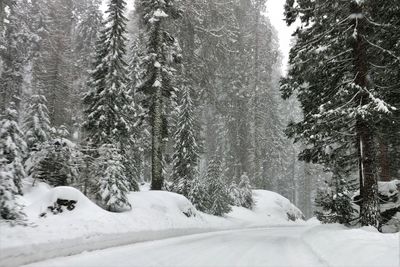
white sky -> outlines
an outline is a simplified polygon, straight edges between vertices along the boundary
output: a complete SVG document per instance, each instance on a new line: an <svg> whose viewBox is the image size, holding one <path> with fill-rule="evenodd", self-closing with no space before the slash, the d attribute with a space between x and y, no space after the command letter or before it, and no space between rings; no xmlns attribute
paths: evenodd
<svg viewBox="0 0 400 267"><path fill-rule="evenodd" d="M288 57L290 48L291 40L291 34L295 31L295 26L287 27L285 22L283 21L284 17L283 15L284 9L285 0L268 0L267 5L267 15L270 19L273 26L277 29L280 45L280 49L282 53L283 57L282 61L283 69L283 73L286 73L287 67ZM127 0L128 9L133 9L133 4L134 0ZM107 0L103 0L102 10L106 10L106 4Z"/></svg>
<svg viewBox="0 0 400 267"><path fill-rule="evenodd" d="M283 16L285 0L268 0L267 5L267 16L270 18L271 22L278 32L280 47L283 57L282 63L283 67L283 72L286 73L289 53L291 46L291 35L295 30L296 26L292 24L289 28L284 20L284 14Z"/></svg>

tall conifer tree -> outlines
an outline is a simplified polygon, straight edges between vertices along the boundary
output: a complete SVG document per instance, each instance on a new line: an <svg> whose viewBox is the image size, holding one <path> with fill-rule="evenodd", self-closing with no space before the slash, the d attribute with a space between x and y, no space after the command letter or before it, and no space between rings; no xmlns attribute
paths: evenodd
<svg viewBox="0 0 400 267"><path fill-rule="evenodd" d="M193 180L198 173L197 166L199 154L199 148L196 133L196 124L193 112L193 101L192 101L189 88L184 88L181 96L180 103L178 107L178 113L177 117L176 130L174 134L174 144L173 165L172 178L174 182L173 188L175 192L183 194L187 197L189 194L191 185Z"/></svg>
<svg viewBox="0 0 400 267"><path fill-rule="evenodd" d="M106 11L108 17L105 23L105 27L102 31L99 39L97 43L96 52L95 65L89 82L90 90L84 97L83 101L86 106L85 112L87 116L84 127L87 133L87 138L97 149L105 145L113 145L122 158L117 161L122 162L124 167L121 171L126 172L122 175L117 175L122 179L128 179L127 174L131 166L127 157L128 150L131 146L133 141L131 137L132 126L132 120L135 115L134 104L126 87L128 82L127 75L127 65L124 59L126 52L125 47L126 39L125 35L126 31L126 19L124 15L126 3L124 0L111 0ZM120 187L122 194L126 194L127 187ZM124 183L122 180L117 182Z"/></svg>
<svg viewBox="0 0 400 267"><path fill-rule="evenodd" d="M376 21L371 20L371 16L377 11L375 1L341 1L306 0L298 1L286 0L286 20L289 25L299 17L303 25L295 33L297 41L290 54L290 69L287 78L282 80L282 91L285 98L297 92L304 114L303 121L289 126L289 135L305 142L307 146L300 155L303 160L322 163L332 171L341 171L335 177L348 176L351 171L358 167L361 197L360 220L362 225L378 225L377 176L376 147L375 139L378 134L377 121L386 121L395 110L393 99L386 98L377 85L385 77L373 66L385 66L391 70L395 66L386 65L386 60L392 57L398 58L388 45L380 42L376 30L383 31L388 26L380 23L383 18L375 17ZM389 26L399 30L398 21ZM340 169L335 165L340 160L341 164Z"/></svg>
<svg viewBox="0 0 400 267"><path fill-rule="evenodd" d="M177 19L180 15L180 9L175 5L181 2L170 0L161 1L143 0L137 1L137 9L140 15L141 23L144 27L145 49L145 54L142 61L142 65L145 71L141 80L140 90L144 92L147 97L147 107L151 111L152 143L152 181L151 188L154 190L162 190L164 181L163 176L163 161L164 147L163 140L167 133L166 119L164 112L166 106L171 95L174 94L175 70L173 66L180 61L180 57L178 43L172 34L168 32L166 22L172 19Z"/></svg>

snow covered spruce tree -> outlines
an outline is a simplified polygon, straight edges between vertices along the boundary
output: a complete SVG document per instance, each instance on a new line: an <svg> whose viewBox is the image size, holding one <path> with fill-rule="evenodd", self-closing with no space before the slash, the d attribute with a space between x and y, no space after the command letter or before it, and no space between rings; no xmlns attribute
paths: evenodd
<svg viewBox="0 0 400 267"><path fill-rule="evenodd" d="M207 171L206 182L209 200L210 202L206 212L214 215L221 216L231 211L231 206L232 200L229 194L228 188L226 186L222 178L221 162L216 155L209 163Z"/></svg>
<svg viewBox="0 0 400 267"><path fill-rule="evenodd" d="M37 95L32 95L28 101L25 113L23 125L24 137L26 141L29 150L35 150L40 149L41 144L45 143L50 139L51 129L47 106L47 101L45 96L39 94Z"/></svg>
<svg viewBox="0 0 400 267"><path fill-rule="evenodd" d="M126 176L126 171L122 161L122 156L116 147L111 144L104 144L99 149L99 156L96 160L93 167L94 177L98 178L98 188L95 193L96 200L98 200L100 205L106 209L115 212L127 210L131 208L131 206L127 198L126 194L129 190L129 184Z"/></svg>
<svg viewBox="0 0 400 267"><path fill-rule="evenodd" d="M239 188L240 197L239 200L240 206L250 209L252 209L254 205L254 202L250 180L246 173L245 173L240 177L240 181L238 186Z"/></svg>
<svg viewBox="0 0 400 267"><path fill-rule="evenodd" d="M205 178L200 176L201 175L198 175L194 177L194 178L190 183L190 189L187 197L190 201L195 206L197 210L204 212L207 212L210 206L211 198L210 200L207 184Z"/></svg>
<svg viewBox="0 0 400 267"><path fill-rule="evenodd" d="M363 225L378 226L379 217L377 195L377 171L375 143L377 121L383 122L388 120L395 109L393 99L385 98L381 88L395 85L387 84L381 72L377 71L381 65L391 69L398 65L385 63L397 61L399 57L392 51L390 45L376 38L375 31L386 31L385 26L380 23L384 16L371 19L371 15L379 9L372 0L358 1L341 1L305 0L299 1L287 0L285 8L286 20L288 24L292 24L299 17L302 24L295 33L297 40L290 53L290 69L287 77L283 79L281 89L285 99L296 93L302 107L304 116L302 122L289 124L288 134L297 141L302 140L306 145L300 156L302 160L321 163L330 168L335 160L343 158L342 169L349 171L359 168L359 180L361 195L360 222ZM398 21L393 20L397 25L389 25L398 29Z"/></svg>
<svg viewBox="0 0 400 267"><path fill-rule="evenodd" d="M18 109L21 102L25 70L30 53L30 47L33 36L30 32L26 11L29 10L30 5L26 0L16 1L2 1L0 5L0 14L3 14L0 18L0 63L1 67L0 72L0 109L3 114L11 101L14 101Z"/></svg>
<svg viewBox="0 0 400 267"><path fill-rule="evenodd" d="M18 113L15 106L15 102L11 102L8 108L6 109L1 121L0 122L0 157L2 160L6 159L6 164L2 164L2 172L8 172L8 175L11 175L13 182L15 186L15 192L22 195L22 179L26 176L23 164L23 160L26 152L26 144L23 138L23 135L19 127L18 120Z"/></svg>
<svg viewBox="0 0 400 267"><path fill-rule="evenodd" d="M104 144L116 143L120 144L129 139L129 132L130 128L129 119L133 104L130 100L129 94L126 90L127 76L126 64L124 60L126 39L124 36L126 24L126 19L123 14L125 7L125 1L121 0L112 0L109 4L107 12L108 18L105 23L105 28L101 32L100 37L96 45L96 51L94 67L89 83L89 90L84 97L83 101L86 106L85 112L87 116L84 126L87 136L95 146L99 147Z"/></svg>
<svg viewBox="0 0 400 267"><path fill-rule="evenodd" d="M168 32L166 22L172 19L177 19L181 13L179 9L176 5L180 1L170 0L161 1L145 0L137 0L136 7L141 19L140 23L144 28L143 34L145 45L145 49L144 56L141 61L144 72L141 78L141 83L137 88L147 96L142 107L148 108L151 115L150 122L152 129L152 179L151 188L154 190L162 190L164 181L163 176L163 153L164 147L163 140L167 133L167 123L166 117L163 113L170 97L174 92L175 72L177 71L172 67L180 61L180 56L177 42L172 34Z"/></svg>
<svg viewBox="0 0 400 267"><path fill-rule="evenodd" d="M86 106L85 113L87 115L84 125L88 141L98 149L103 145L114 145L121 156L120 160L124 165L122 171L129 172L131 167L127 157L128 150L134 141L131 137L131 133L133 125L132 121L135 116L134 104L126 87L127 83L127 65L124 60L126 37L124 36L126 32L126 20L124 13L126 4L124 0L111 0L108 5L107 13L108 17L105 23L105 28L101 32L100 37L97 43L95 63L94 69L91 74L91 78L89 84L90 89L84 97L83 101ZM128 192L125 187L121 187L121 191L124 195ZM118 177L122 179L128 179L125 172L125 174Z"/></svg>
<svg viewBox="0 0 400 267"><path fill-rule="evenodd" d="M181 94L177 117L176 130L173 137L174 139L174 147L173 162L172 177L173 183L172 188L174 192L188 196L193 179L198 175L197 167L198 159L199 147L197 142L197 138L195 130L196 128L193 111L193 101L192 101L189 88L184 88Z"/></svg>
<svg viewBox="0 0 400 267"><path fill-rule="evenodd" d="M20 208L22 208L16 201L16 194L18 194L18 190L14 182L13 176L12 169L9 168L7 161L9 161L3 156L5 155L0 155L0 222L4 220L12 225L17 224L23 223L25 215Z"/></svg>

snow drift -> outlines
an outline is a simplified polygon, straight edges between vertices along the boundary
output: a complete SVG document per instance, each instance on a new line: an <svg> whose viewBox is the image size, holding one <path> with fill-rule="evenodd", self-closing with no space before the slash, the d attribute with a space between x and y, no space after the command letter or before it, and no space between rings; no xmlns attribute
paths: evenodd
<svg viewBox="0 0 400 267"><path fill-rule="evenodd" d="M365 227L358 229L350 229L338 224L320 225L312 228L304 233L302 238L320 258L332 267L366 267L370 266L391 267L400 266L399 257L400 245L399 234L382 234L372 227Z"/></svg>
<svg viewBox="0 0 400 267"><path fill-rule="evenodd" d="M26 205L25 212L34 227L10 227L3 224L0 246L0 261L3 266L15 266L54 257L71 255L87 250L93 250L143 241L153 240L182 235L204 232L247 227L257 227L284 223L292 224L287 217L299 219L302 213L286 199L278 194L269 191L259 190L254 191L256 203L253 211L239 207L234 207L233 211L224 217L216 217L197 211L192 204L184 196L173 193L161 191L134 192L127 195L132 206L132 210L124 213L111 213L100 208L75 188L69 187L61 187L51 188L43 183L39 183L36 187L26 187L26 194L19 200ZM54 212L48 208L56 206L57 200L74 201L73 210L62 206L60 211Z"/></svg>

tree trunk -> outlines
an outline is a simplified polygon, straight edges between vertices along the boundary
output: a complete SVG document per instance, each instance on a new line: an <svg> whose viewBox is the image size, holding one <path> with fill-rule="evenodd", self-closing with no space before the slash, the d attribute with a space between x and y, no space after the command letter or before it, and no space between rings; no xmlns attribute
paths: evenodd
<svg viewBox="0 0 400 267"><path fill-rule="evenodd" d="M380 142L379 148L380 154L379 152L380 160L380 181L390 181L390 167L388 155L388 148L387 144L385 140L381 139Z"/></svg>
<svg viewBox="0 0 400 267"><path fill-rule="evenodd" d="M162 98L162 79L161 68L156 69L155 81L153 85L154 94L152 98L153 99L152 122L152 177L151 190L162 190L163 185L162 166L162 147L163 149L162 138L163 140L162 131L163 124L162 117L162 107L163 103ZM160 28L160 22L156 22L155 29L155 51L157 51L158 56L157 58L158 62L162 62L162 47L161 49L162 41L162 32Z"/></svg>
<svg viewBox="0 0 400 267"><path fill-rule="evenodd" d="M311 177L312 179L311 168L310 163L305 163L304 168L304 205L305 203L304 210L304 214L307 219L312 217L312 212L311 193Z"/></svg>
<svg viewBox="0 0 400 267"><path fill-rule="evenodd" d="M258 104L259 104L258 94L259 80L259 21L260 14L259 10L259 5L258 1L256 6L257 10L255 26L255 38L254 61L254 76L253 101L254 106L253 111L253 145L253 149L254 157L253 155L254 163L254 168L253 173L260 176L259 179L265 179L265 177L262 177L261 171L262 167L261 163L260 146L259 138L258 134L258 129L260 125L258 119L257 112L259 112Z"/></svg>
<svg viewBox="0 0 400 267"><path fill-rule="evenodd" d="M376 173L375 154L373 132L365 118L359 115L356 120L357 146L358 154L359 158L360 190L362 198L360 208L360 221L362 225L367 225L378 226L378 217L377 184ZM353 51L355 78L355 84L360 87L356 101L361 107L369 103L369 95L363 89L367 87L367 79L368 67L366 52L366 47L363 35L365 31L365 20L362 14L363 14L362 7L355 1L351 3L351 8L350 12L353 16L352 22L355 29L356 35L353 44Z"/></svg>

